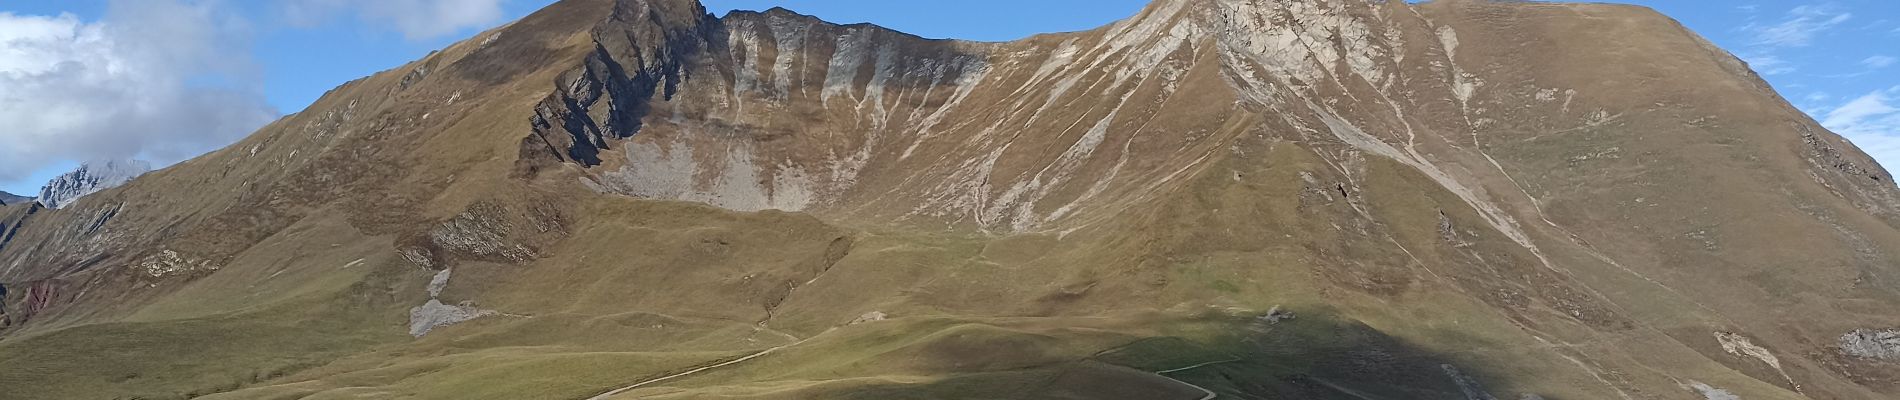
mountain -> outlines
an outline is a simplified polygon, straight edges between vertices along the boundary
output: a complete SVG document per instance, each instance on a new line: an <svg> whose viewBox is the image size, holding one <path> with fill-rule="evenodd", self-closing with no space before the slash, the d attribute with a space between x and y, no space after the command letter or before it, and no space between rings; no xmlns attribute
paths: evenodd
<svg viewBox="0 0 1900 400"><path fill-rule="evenodd" d="M1621 5L1441 0L1429 2L1158 0L1136 15L1102 28L994 43L926 39L866 24L838 25L782 9L713 16L692 0L567 0L398 68L351 82L232 146L98 192L66 207L0 206L0 286L4 286L0 384L11 398L790 398L1885 399L1900 391L1900 219L1900 189L1873 159L1788 104L1740 60L1651 9Z"/></svg>
<svg viewBox="0 0 1900 400"><path fill-rule="evenodd" d="M0 191L0 205L20 203L33 200L33 198L29 197L16 195L2 191Z"/></svg>
<svg viewBox="0 0 1900 400"><path fill-rule="evenodd" d="M49 208L61 208L71 204L80 198L99 191L124 184L153 169L148 162L136 160L108 160L84 163L75 170L56 177L43 186L37 199Z"/></svg>

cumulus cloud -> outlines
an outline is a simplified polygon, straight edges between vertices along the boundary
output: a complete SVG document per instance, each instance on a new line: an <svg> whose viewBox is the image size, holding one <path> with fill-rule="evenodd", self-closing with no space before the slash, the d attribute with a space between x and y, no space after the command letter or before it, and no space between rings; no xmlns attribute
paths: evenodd
<svg viewBox="0 0 1900 400"><path fill-rule="evenodd" d="M265 101L256 64L250 59L243 20L219 12L215 2L182 2L174 0L113 0L102 20L88 22L70 14L47 16L0 13L0 122L0 143L0 181L17 180L36 170L59 162L96 159L143 158L166 165L227 144L278 117L279 113Z"/></svg>
<svg viewBox="0 0 1900 400"><path fill-rule="evenodd" d="M1808 46L1817 35L1851 19L1852 14L1847 12L1838 12L1829 7L1808 5L1792 8L1783 21L1774 25L1762 27L1757 26L1745 27L1754 32L1755 44L1778 47L1797 47Z"/></svg>
<svg viewBox="0 0 1900 400"><path fill-rule="evenodd" d="M1875 158L1884 166L1900 166L1900 86L1883 90L1875 91L1850 101L1828 112L1821 123L1831 130L1844 136Z"/></svg>
<svg viewBox="0 0 1900 400"><path fill-rule="evenodd" d="M401 33L409 40L429 39L455 33L463 29L483 27L498 21L503 17L502 0L286 0L281 6L293 23L307 26L320 24L340 15L352 15L370 24L382 25Z"/></svg>

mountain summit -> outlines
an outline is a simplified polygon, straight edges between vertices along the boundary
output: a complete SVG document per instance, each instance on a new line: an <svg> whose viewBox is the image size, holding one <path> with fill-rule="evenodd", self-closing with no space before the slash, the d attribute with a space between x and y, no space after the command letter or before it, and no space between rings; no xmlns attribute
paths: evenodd
<svg viewBox="0 0 1900 400"><path fill-rule="evenodd" d="M43 187L36 199L50 208L61 208L84 196L106 189L124 184L141 175L152 170L151 165L145 161L133 160L104 160L84 163L75 170L54 178Z"/></svg>
<svg viewBox="0 0 1900 400"><path fill-rule="evenodd" d="M50 210L31 204L0 206L0 361L0 386L17 398L1004 398L1885 399L1900 390L1900 189L1871 158L1789 105L1737 58L1644 7L1534 2L1161 0L1108 27L1001 42L930 40L868 24L839 25L783 9L714 16L691 0L568 0L395 69L351 82L234 145Z"/></svg>

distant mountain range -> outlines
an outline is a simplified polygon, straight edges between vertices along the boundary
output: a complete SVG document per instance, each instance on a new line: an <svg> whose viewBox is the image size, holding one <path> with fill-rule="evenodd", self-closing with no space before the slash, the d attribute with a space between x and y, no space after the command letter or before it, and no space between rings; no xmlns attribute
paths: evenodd
<svg viewBox="0 0 1900 400"><path fill-rule="evenodd" d="M30 197L17 195L3 191L0 191L0 205L7 205L21 203L32 200L34 198Z"/></svg>
<svg viewBox="0 0 1900 400"><path fill-rule="evenodd" d="M124 184L153 169L149 162L138 160L102 160L84 163L72 171L53 178L43 185L37 197L24 196L0 191L0 205L19 204L37 200L44 206L52 208L61 208L87 195Z"/></svg>

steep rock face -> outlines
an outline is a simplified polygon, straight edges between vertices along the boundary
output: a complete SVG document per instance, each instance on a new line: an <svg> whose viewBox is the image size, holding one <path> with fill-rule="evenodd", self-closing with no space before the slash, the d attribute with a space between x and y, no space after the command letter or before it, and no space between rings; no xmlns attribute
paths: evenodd
<svg viewBox="0 0 1900 400"><path fill-rule="evenodd" d="M54 178L43 187L36 199L49 208L60 208L70 204L81 197L106 189L121 185L151 170L151 166L148 162L136 160L110 160L85 163L73 171Z"/></svg>
<svg viewBox="0 0 1900 400"><path fill-rule="evenodd" d="M670 97L682 78L681 63L695 55L701 45L699 41L716 23L697 2L657 1L620 4L609 10L606 21L592 32L597 50L587 56L582 68L560 78L563 88L538 105L532 123L535 135L523 144L522 159L529 160L547 158L593 166L601 163L600 151L608 150L609 142L623 139L640 130L646 99L657 95Z"/></svg>
<svg viewBox="0 0 1900 400"><path fill-rule="evenodd" d="M713 17L693 0L567 1L408 65L350 84L235 146L139 179L66 210L8 206L0 225L20 233L0 243L0 281L16 342L0 341L0 356L36 357L142 332L272 331L274 342L325 344L302 375L242 382L226 398L456 392L439 377L490 377L503 371L546 384L483 388L483 395L581 398L711 363L700 352L758 352L672 387L620 396L773 398L930 395L1007 398L1199 398L1206 393L1273 398L1879 398L1900 388L1888 354L1900 296L1893 178L1862 153L1786 104L1738 60L1663 17L1636 7L1558 3L1164 0L1105 28L996 43L929 40L870 25L837 25L781 9ZM131 363L0 372L0 387L69 388L25 383L99 375L91 398L232 386L143 377ZM220 340L180 340L163 348L232 360L241 373L284 366ZM389 379L366 385L348 374L367 368ZM621 353L687 358L680 366Z"/></svg>
<svg viewBox="0 0 1900 400"><path fill-rule="evenodd" d="M1212 55L1183 46L1187 38L1161 37L1170 47L1153 51L1102 81L1089 66L1070 64L1090 39L1047 37L1021 43L997 44L927 40L869 25L837 26L781 9L758 13L736 13L721 20L722 29L694 38L706 53L678 66L688 78L671 94L641 98L635 105L601 111L602 119L646 118L641 129L589 182L602 190L645 197L699 201L736 210L774 209L857 215L869 218L923 219L1004 231L1031 230L1098 202L1118 205L1122 193L1164 183L1181 172L1176 165L1128 165L1142 148L1122 138L1106 143L1112 123L1133 126L1160 117L1205 121L1177 129L1219 131L1222 110L1179 110L1179 116L1154 116L1182 79L1214 80L1212 68L1190 78L1188 68L1194 58ZM1212 141L1185 144L1164 136L1148 146L1170 148L1152 157L1193 159L1209 154ZM1116 120L1123 104L1135 104L1137 116ZM1153 33L1116 27L1129 41ZM1101 58L1120 48L1103 48L1091 55ZM1058 133L1031 136L1020 134L1031 129ZM1009 181L989 182L993 176L1012 176ZM1061 160L1054 165L1039 165L1040 160Z"/></svg>

